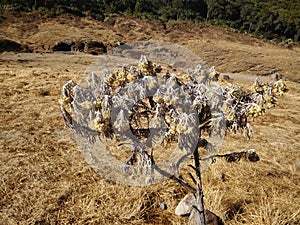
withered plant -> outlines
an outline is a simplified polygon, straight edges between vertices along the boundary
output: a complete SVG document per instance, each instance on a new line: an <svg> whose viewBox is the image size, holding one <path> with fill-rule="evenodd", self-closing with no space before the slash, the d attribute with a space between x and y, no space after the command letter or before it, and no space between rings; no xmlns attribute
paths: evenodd
<svg viewBox="0 0 300 225"><path fill-rule="evenodd" d="M217 148L226 132L243 133L246 138L250 138L252 133L249 119L263 114L266 109L274 106L277 95L281 95L286 88L284 82L280 80L273 84L263 84L257 79L252 87L252 91L248 92L233 83L222 87L218 82L219 73L213 68L207 69L200 64L195 68L188 71L178 71L167 65L158 65L149 60L143 55L137 65L124 65L112 72L105 69L99 77L92 72L84 84L77 84L70 79L62 88L62 96L60 100L61 111L66 125L75 133L82 137L92 145L98 140L108 139L120 146L129 146L130 152L129 156L118 169L125 176L140 179L141 185L154 183L159 181L159 175L169 178L179 183L193 193L196 200L190 214L190 224L206 225L201 178L201 164L214 162L217 157L225 157L227 161L232 162L245 158L255 162L259 159L254 150L233 153L222 155L205 153L215 153ZM154 151L159 147L173 148L175 143L180 154L173 157L170 152L170 159L161 165L156 158L161 154ZM196 175L189 174L193 184L178 175L180 164L188 157L193 159L193 164L189 165ZM94 152L90 150L91 158L95 157Z"/></svg>

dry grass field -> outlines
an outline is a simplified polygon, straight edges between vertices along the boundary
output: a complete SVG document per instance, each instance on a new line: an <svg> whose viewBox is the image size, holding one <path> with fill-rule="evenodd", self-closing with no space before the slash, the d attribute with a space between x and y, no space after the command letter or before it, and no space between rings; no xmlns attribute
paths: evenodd
<svg viewBox="0 0 300 225"><path fill-rule="evenodd" d="M228 134L219 152L226 153L254 148L260 157L260 161L255 163L247 162L228 163L220 159L203 172L204 197L205 207L220 216L227 225L300 225L300 112L300 49L297 45L289 48L235 32L231 29L219 28L204 24L170 22L166 24L151 21L120 17L101 22L86 18L76 18L64 16L57 18L12 18L2 19L0 23L0 36L28 45L35 53L21 53L5 52L0 55L0 119L0 224L6 225L25 224L186 224L189 218L176 216L173 211L187 191L172 180L146 187L135 187L123 186L106 180L90 168L83 158L70 131L65 128L58 104L61 86L69 79L79 81L88 66L96 60L97 56L80 53L46 53L58 41L75 38L88 38L101 41L110 49L117 41L126 42L151 39L170 41L181 45L197 54L210 66L214 65L218 71L233 77L230 81L248 87L257 75L267 76L277 72L285 78L289 91L279 98L277 106L267 111L265 115L256 119L251 123L254 130L254 137L248 141L241 135ZM160 203L165 203L168 207L165 211L159 208Z"/></svg>

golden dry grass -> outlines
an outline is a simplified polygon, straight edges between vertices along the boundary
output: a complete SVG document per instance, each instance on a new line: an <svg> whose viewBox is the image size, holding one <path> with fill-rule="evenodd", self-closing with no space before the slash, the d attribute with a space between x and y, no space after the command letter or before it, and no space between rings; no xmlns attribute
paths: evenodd
<svg viewBox="0 0 300 225"><path fill-rule="evenodd" d="M167 180L163 183L147 187L131 187L119 185L104 179L85 162L70 131L65 129L57 101L60 94L60 88L69 78L79 81L88 65L95 61L95 56L80 54L26 54L4 53L0 56L1 67L0 72L1 119L0 132L1 175L0 196L0 224L185 224L188 219L179 217L174 214L175 207L187 191L173 181ZM119 41L127 42L152 38L175 42L185 46L203 58L210 65L216 65L219 71L225 73L233 72L252 75L259 74L269 74L277 70L291 81L287 81L289 91L278 99L278 105L253 122L254 136L249 142L241 136L229 134L225 139L220 152L225 153L255 148L261 159L258 163L242 162L229 164L220 159L203 172L203 179L206 208L220 216L226 224L291 225L300 224L300 149L299 138L300 110L299 83L293 82L300 79L299 48L287 49L279 47L274 44L222 29L209 26L188 23L183 26L169 23L165 30L160 23L126 18L116 18L115 26L83 18L74 18L62 17L47 20L37 19L28 22L13 18L1 22L1 35L28 44L38 51L42 51L42 45L49 46L66 37L86 36L109 43ZM235 82L248 86L244 75L235 76ZM167 203L168 209L163 211L159 209L159 203Z"/></svg>

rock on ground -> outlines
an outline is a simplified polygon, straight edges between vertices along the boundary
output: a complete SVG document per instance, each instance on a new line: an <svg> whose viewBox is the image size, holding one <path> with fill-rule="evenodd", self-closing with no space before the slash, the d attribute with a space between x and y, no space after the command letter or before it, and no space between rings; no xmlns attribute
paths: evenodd
<svg viewBox="0 0 300 225"><path fill-rule="evenodd" d="M186 216L190 215L192 209L194 204L196 203L196 200L193 194L191 193L189 194L188 194L182 199L178 205L175 210L175 214L179 216ZM208 210L205 210L205 213L207 225L224 225L224 224L220 217Z"/></svg>
<svg viewBox="0 0 300 225"><path fill-rule="evenodd" d="M84 52L89 54L98 55L105 53L106 53L107 50L105 45L100 41L90 40L76 40L66 39L68 40L63 40L56 43L51 49L53 51L75 51Z"/></svg>
<svg viewBox="0 0 300 225"><path fill-rule="evenodd" d="M4 51L11 52L9 51L18 52L31 52L31 51L27 45L24 45L12 40L3 38L0 38L0 52L6 52Z"/></svg>

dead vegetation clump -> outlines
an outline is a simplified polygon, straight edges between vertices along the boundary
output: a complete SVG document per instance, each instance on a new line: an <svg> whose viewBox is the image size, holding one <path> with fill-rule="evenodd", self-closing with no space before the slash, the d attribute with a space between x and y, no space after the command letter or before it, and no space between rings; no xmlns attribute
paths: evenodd
<svg viewBox="0 0 300 225"><path fill-rule="evenodd" d="M163 137L163 141L171 142L177 139L179 148L190 149L189 144L190 139L185 139L185 146L181 144L180 135L185 134L196 133L191 124L186 120L187 125L182 122L182 115L175 106L174 98L178 101L175 91L179 86L183 90L188 90L192 100L189 104L198 112L200 134L206 130L213 132L211 127L216 126L218 131L227 128L235 133L240 132L250 138L253 132L247 121L247 117L256 117L263 114L266 108L274 107L276 97L282 94L286 89L285 81L280 80L272 84L262 84L257 78L252 88L253 92L247 93L239 86L231 84L224 88L209 87L216 92L220 91L221 100L224 98L225 108L224 127L220 126L222 118L213 118L204 107L211 103L202 99L209 97L208 83L218 80L218 73L212 69L206 76L201 66L197 66L194 73L182 75L185 81L179 79L175 74L171 74L160 66L147 60L143 55L137 67L127 65L112 72L105 72L103 81L93 72L88 80L88 87L81 86L70 80L62 87L62 97L60 101L62 113L66 124L74 133L78 133L91 143L95 142L98 137L112 138L119 142L132 143L132 154L124 164L124 173L128 172L130 165L136 165L139 170L145 169L151 178L146 183L152 183L155 178L154 172L149 171L148 164L144 160L150 160L150 165L152 169L168 174L165 169L155 166L157 162L152 153L155 142L138 144L126 132L131 132L140 139L149 137L150 123L149 116L157 121L164 120L167 128ZM217 155L201 160L210 160L214 162L217 157L225 158L227 162L239 162L242 158L252 162L257 162L259 158L255 151L252 150L221 155ZM242 204L238 202L230 206L225 216L231 220L237 215L245 212ZM193 188L181 177L178 178L174 175L169 177L178 182L194 193L198 192ZM215 147L200 136L201 143L199 147L204 147L208 152ZM166 87L162 86L157 89L158 84L157 77L162 72L162 76L166 81ZM101 171L101 167L97 162L91 164L96 170ZM89 154L96 158L97 156L93 146ZM194 184L198 184L192 174L188 173ZM134 96L130 91L130 85L134 85ZM198 149L192 155L198 160ZM146 90L150 91L152 97L147 97ZM130 110L129 115L125 116L127 106ZM117 107L117 115L113 115L114 107ZM143 130L146 132L135 134L136 130ZM220 105L214 97L214 106ZM173 94L169 97L169 88ZM196 162L193 168L197 171ZM147 150L150 146L151 155ZM202 196L202 187L199 195ZM203 83L198 83L199 78ZM130 175L135 172L130 170ZM193 114L187 114L188 118ZM88 161L94 160L89 157ZM134 103L130 105L131 99ZM148 113L144 117L144 112Z"/></svg>

